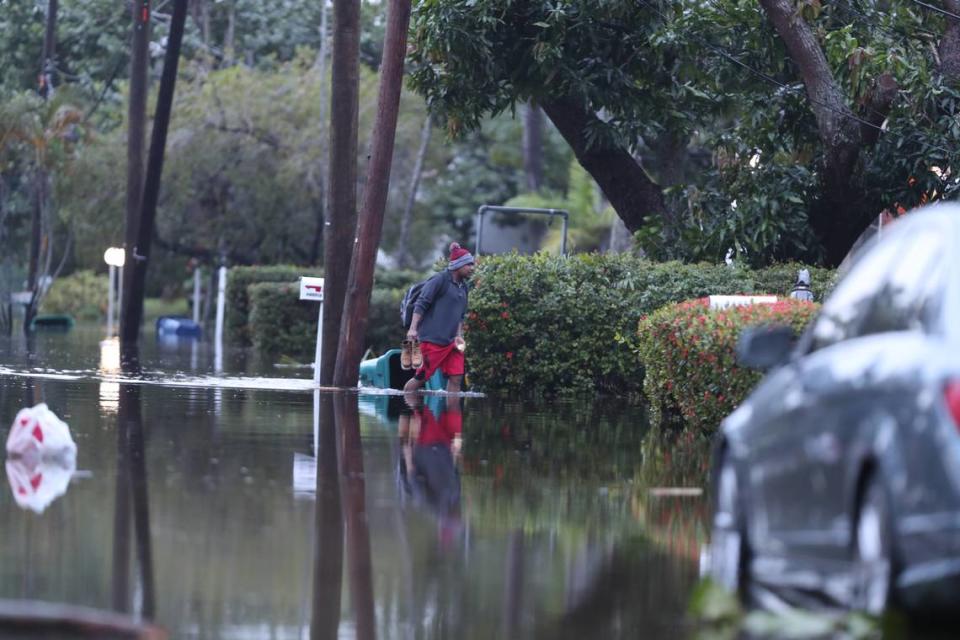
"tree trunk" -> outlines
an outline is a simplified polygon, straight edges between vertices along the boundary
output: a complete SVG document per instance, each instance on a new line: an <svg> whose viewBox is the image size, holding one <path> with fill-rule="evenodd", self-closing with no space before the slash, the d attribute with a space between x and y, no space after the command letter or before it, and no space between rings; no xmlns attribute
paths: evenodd
<svg viewBox="0 0 960 640"><path fill-rule="evenodd" d="M167 134L172 106L180 51L187 9L187 0L174 0L174 5L164 62L164 66L159 88L141 208L135 243L129 252L132 259L128 258L126 264L129 275L125 282L123 315L121 323L121 342L128 346L137 345L142 320L145 286L161 179Z"/></svg>
<svg viewBox="0 0 960 640"><path fill-rule="evenodd" d="M423 166L431 137L432 129L432 121L428 113L421 130L420 146L419 146L411 179L411 186L401 222L401 226L397 249L398 263L401 268L408 268L411 263L411 259L409 247L409 237L412 224L413 211L415 204L423 169Z"/></svg>
<svg viewBox="0 0 960 640"><path fill-rule="evenodd" d="M40 300L41 280L41 254L43 250L43 219L46 206L47 194L47 173L42 167L38 167L33 180L34 202L31 218L31 229L27 288L31 293L31 297L24 310L23 333L30 334L32 321L36 315Z"/></svg>
<svg viewBox="0 0 960 640"><path fill-rule="evenodd" d="M403 78L407 36L411 9L411 0L389 0L380 78L377 113L372 135L371 156L358 223L358 240L353 252L337 357L334 384L338 386L356 387L359 375L359 366L363 353L376 258L381 238L390 177Z"/></svg>
<svg viewBox="0 0 960 640"><path fill-rule="evenodd" d="M941 72L948 81L955 84L960 80L960 20L951 16L946 16L946 22L947 26L939 45L940 68ZM960 16L960 0L944 0L944 10Z"/></svg>
<svg viewBox="0 0 960 640"><path fill-rule="evenodd" d="M224 60L223 61L224 66L230 66L233 64L234 54L235 29L236 15L236 9L235 2L231 0L228 7L228 20L224 38L223 51Z"/></svg>
<svg viewBox="0 0 960 640"><path fill-rule="evenodd" d="M45 27L45 31L40 72L40 95L45 99L52 97L56 80L55 74L56 66L56 30L58 6L58 0L48 0L48 4Z"/></svg>
<svg viewBox="0 0 960 640"><path fill-rule="evenodd" d="M340 334L341 319L355 238L357 214L356 208L359 90L359 32L360 0L334 0L330 135L327 189L327 203L325 208L324 247L325 308L322 332L322 345L325 356L321 368L320 383L328 386L333 380Z"/></svg>
<svg viewBox="0 0 960 640"><path fill-rule="evenodd" d="M845 96L835 79L813 30L798 13L792 0L760 0L761 5L786 47L804 82L811 108L815 116L823 149L821 177L822 185L821 199L811 209L810 224L826 252L826 261L833 266L840 263L867 222L861 218L865 194L854 178L860 151L863 144L860 119L849 109Z"/></svg>
<svg viewBox="0 0 960 640"><path fill-rule="evenodd" d="M542 103L541 107L571 147L579 162L595 180L612 206L631 232L635 232L642 227L648 216L665 216L666 210L661 189L647 175L627 150L614 146L589 146L585 134L588 123L597 120L595 116L569 99L560 99Z"/></svg>
<svg viewBox="0 0 960 640"><path fill-rule="evenodd" d="M522 141L523 163L526 180L526 187L528 192L539 192L543 182L543 112L535 103L531 102L523 106L523 137Z"/></svg>
<svg viewBox="0 0 960 640"><path fill-rule="evenodd" d="M315 66L320 83L318 88L319 96L319 116L321 124L327 122L327 77L328 37L327 18L328 14L326 0L321 0L321 7L320 46ZM323 238L325 211L324 204L326 192L327 166L321 165L319 172L319 204L317 214L317 223L311 248L309 260L309 265L316 265L319 258L320 245ZM320 137L318 142L321 149L326 147L328 137L324 128L321 126Z"/></svg>
<svg viewBox="0 0 960 640"><path fill-rule="evenodd" d="M145 133L146 129L146 107L148 84L148 72L150 25L150 0L139 0L132 3L132 13L133 27L128 106L127 170L125 210L125 264L129 270L134 264L133 249L137 243L143 185ZM128 308L132 300L130 293L130 282L133 278L126 278L124 283L123 306L120 311L121 323L128 314Z"/></svg>

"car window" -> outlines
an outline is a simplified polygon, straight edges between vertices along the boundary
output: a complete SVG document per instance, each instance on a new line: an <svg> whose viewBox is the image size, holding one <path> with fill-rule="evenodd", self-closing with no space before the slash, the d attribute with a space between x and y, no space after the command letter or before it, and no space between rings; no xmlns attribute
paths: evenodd
<svg viewBox="0 0 960 640"><path fill-rule="evenodd" d="M888 271L894 268L908 238L902 238L879 243L858 260L848 274L841 281L823 306L811 331L810 351L814 351L858 335L859 326L864 317L869 313L871 300L886 283Z"/></svg>
<svg viewBox="0 0 960 640"><path fill-rule="evenodd" d="M870 310L857 332L861 335L897 331L921 331L929 333L934 329L934 322L939 313L947 263L943 235L934 229L922 229L914 232L898 257L894 268L888 270L883 286L875 293Z"/></svg>
<svg viewBox="0 0 960 640"><path fill-rule="evenodd" d="M945 274L944 239L934 230L922 229L913 231L890 242L880 243L865 255L842 281L824 306L811 331L810 352L855 337L885 332L915 330L931 331L939 311Z"/></svg>

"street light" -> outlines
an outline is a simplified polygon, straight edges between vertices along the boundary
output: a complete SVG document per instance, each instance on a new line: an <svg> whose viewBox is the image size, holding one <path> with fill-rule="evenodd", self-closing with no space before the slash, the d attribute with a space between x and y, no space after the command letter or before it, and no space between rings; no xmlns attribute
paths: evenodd
<svg viewBox="0 0 960 640"><path fill-rule="evenodd" d="M115 289L119 289L120 293L119 295L118 308L122 305L122 268L125 262L125 252L123 248L111 247L104 252L104 260L109 266L108 306L107 315L107 333L108 337L112 337L113 333L114 309L114 293ZM116 286L117 280L117 268L120 267L119 278L119 287Z"/></svg>

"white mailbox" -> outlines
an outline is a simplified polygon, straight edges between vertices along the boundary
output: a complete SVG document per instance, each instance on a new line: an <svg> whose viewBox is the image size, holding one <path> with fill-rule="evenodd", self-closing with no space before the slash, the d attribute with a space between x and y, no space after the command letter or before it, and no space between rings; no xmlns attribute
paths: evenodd
<svg viewBox="0 0 960 640"><path fill-rule="evenodd" d="M324 279L316 277L307 277L305 276L300 278L300 300L306 300L323 302L323 295Z"/></svg>

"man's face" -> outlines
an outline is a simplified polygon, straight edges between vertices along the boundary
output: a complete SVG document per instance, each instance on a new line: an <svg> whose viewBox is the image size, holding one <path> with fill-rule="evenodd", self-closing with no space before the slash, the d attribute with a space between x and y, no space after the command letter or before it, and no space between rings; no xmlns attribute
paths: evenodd
<svg viewBox="0 0 960 640"><path fill-rule="evenodd" d="M458 276L462 279L469 279L472 275L475 268L475 264L471 263L460 267L457 271Z"/></svg>

